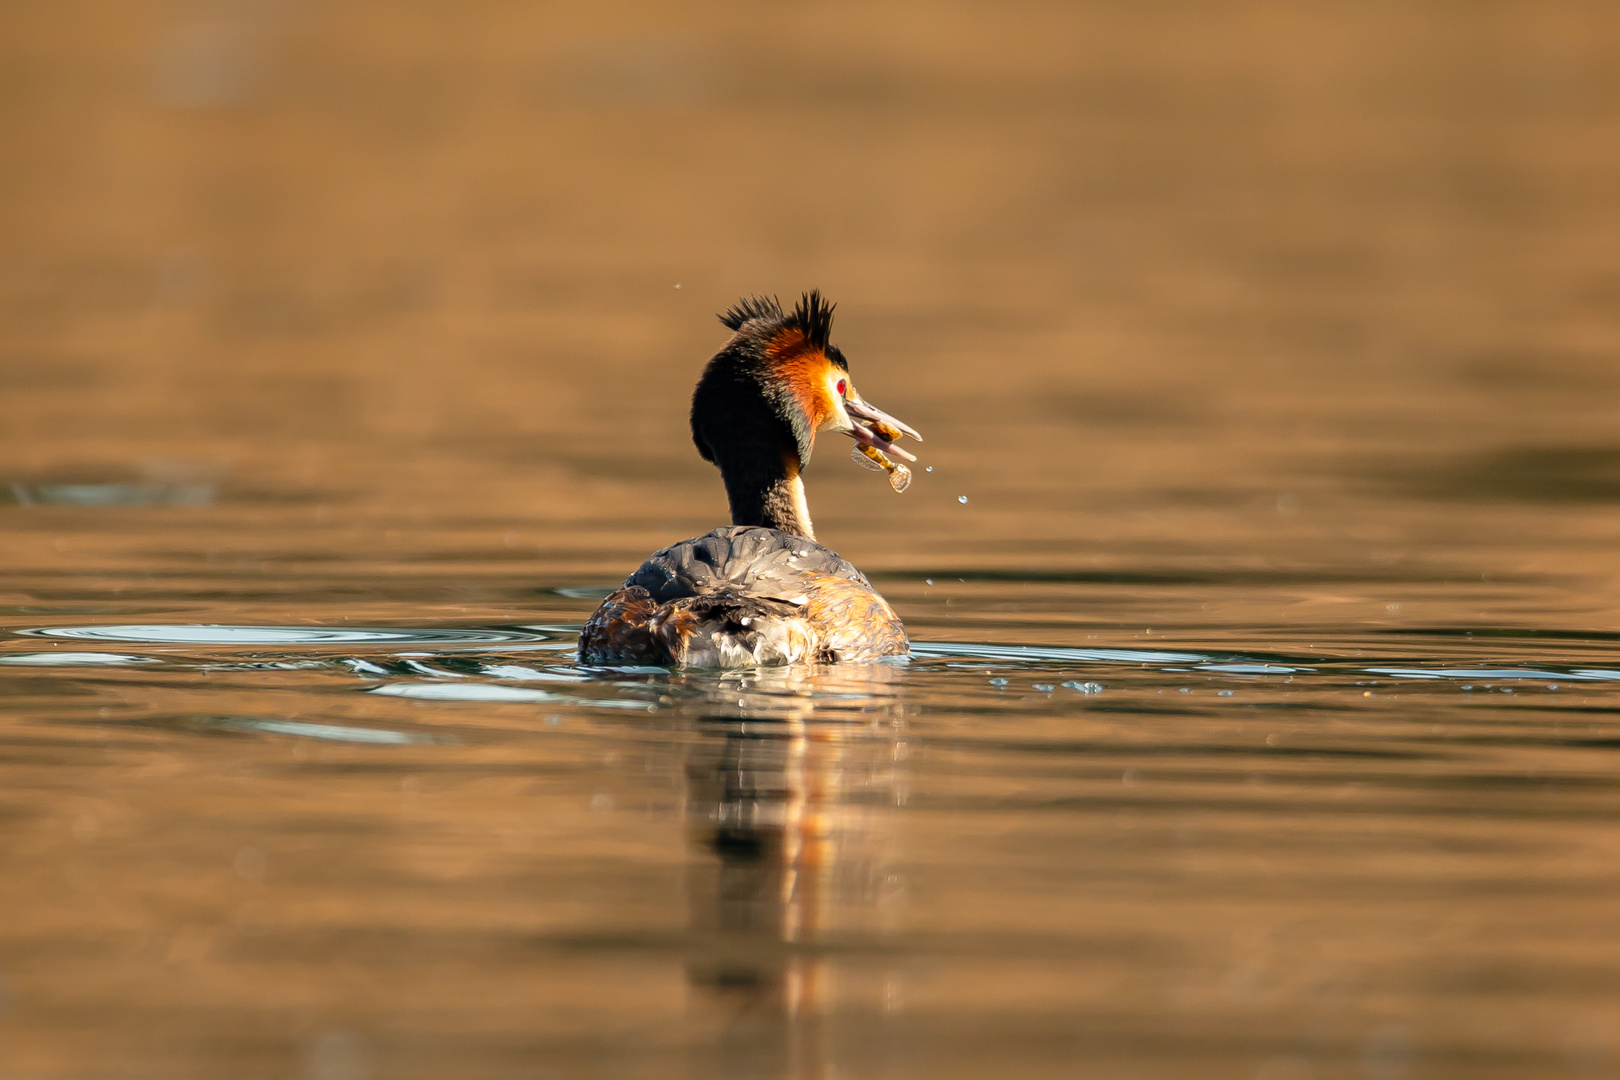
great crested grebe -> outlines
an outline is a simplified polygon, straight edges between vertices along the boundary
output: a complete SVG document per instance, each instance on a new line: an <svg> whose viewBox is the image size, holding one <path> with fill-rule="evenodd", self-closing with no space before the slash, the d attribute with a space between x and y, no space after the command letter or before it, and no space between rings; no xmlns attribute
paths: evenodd
<svg viewBox="0 0 1620 1080"><path fill-rule="evenodd" d="M692 436L701 457L720 468L734 524L658 551L601 604L582 630L579 652L582 663L740 667L813 661L868 660L907 653L908 642L899 618L856 567L816 542L800 480L819 430L846 433L903 488L908 475L882 455L916 459L893 444L904 434L921 441L916 431L865 402L853 387L844 355L829 341L833 306L812 291L788 314L774 298L745 298L719 318L734 334L706 366L694 392L691 413Z"/></svg>

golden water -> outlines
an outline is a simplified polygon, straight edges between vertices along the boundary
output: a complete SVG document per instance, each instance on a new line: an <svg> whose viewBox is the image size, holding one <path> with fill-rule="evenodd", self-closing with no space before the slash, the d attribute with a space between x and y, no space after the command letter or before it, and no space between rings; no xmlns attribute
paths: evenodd
<svg viewBox="0 0 1620 1080"><path fill-rule="evenodd" d="M0 1074L22 1078L761 1077L1608 1077L1620 1070L1620 436L1620 26L1605 3L917 5L404 5L265 2L13 5L0 15L0 912ZM738 674L581 671L571 635L599 597L656 547L722 523L723 493L684 432L689 385L724 333L712 317L743 293L817 287L841 303L836 333L863 393L928 436L904 496L824 444L806 478L821 539L869 572L919 643L911 664Z"/></svg>

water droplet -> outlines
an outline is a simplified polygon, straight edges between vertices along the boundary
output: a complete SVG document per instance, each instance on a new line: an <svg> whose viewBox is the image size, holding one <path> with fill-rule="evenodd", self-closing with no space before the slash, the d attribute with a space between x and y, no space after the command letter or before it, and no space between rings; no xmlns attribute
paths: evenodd
<svg viewBox="0 0 1620 1080"><path fill-rule="evenodd" d="M925 472L932 473L934 470L932 466L925 467Z"/></svg>
<svg viewBox="0 0 1620 1080"><path fill-rule="evenodd" d="M1218 692L1218 696L1229 697L1234 695L1234 691L1230 690L1222 690Z"/></svg>
<svg viewBox="0 0 1620 1080"><path fill-rule="evenodd" d="M1094 694L1101 693L1104 688L1101 684L1093 682L1083 682L1076 680L1062 682L1063 687L1071 689L1083 694Z"/></svg>
<svg viewBox="0 0 1620 1080"><path fill-rule="evenodd" d="M961 504L966 504L968 501L968 497L965 495L958 495L958 502Z"/></svg>
<svg viewBox="0 0 1620 1080"><path fill-rule="evenodd" d="M1053 684L1045 683L1034 683L1033 687L1036 691L1049 693L1055 690L1055 686Z"/></svg>
<svg viewBox="0 0 1620 1080"><path fill-rule="evenodd" d="M1184 687L1179 688L1178 692L1183 693L1191 693L1190 688Z"/></svg>
<svg viewBox="0 0 1620 1080"><path fill-rule="evenodd" d="M925 584L931 586L934 584L933 579L925 579Z"/></svg>
<svg viewBox="0 0 1620 1080"><path fill-rule="evenodd" d="M999 686L1005 686L1009 684L1009 680L1005 678L993 678L989 680L990 685L1001 687Z"/></svg>

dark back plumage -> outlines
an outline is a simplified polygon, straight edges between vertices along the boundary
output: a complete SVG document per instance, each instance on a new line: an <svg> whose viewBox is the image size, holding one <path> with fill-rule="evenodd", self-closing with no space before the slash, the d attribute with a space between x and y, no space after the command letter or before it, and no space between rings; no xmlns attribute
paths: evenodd
<svg viewBox="0 0 1620 1080"><path fill-rule="evenodd" d="M910 646L898 617L852 564L812 541L774 529L732 525L657 551L605 601L581 631L580 656L585 663L685 664L722 667L814 661L869 660L905 654Z"/></svg>
<svg viewBox="0 0 1620 1080"><path fill-rule="evenodd" d="M851 563L817 543L773 529L731 525L656 551L623 585L644 587L656 602L663 603L724 588L740 589L754 595L790 600L803 597L806 579L814 575L832 576L870 587L867 578Z"/></svg>

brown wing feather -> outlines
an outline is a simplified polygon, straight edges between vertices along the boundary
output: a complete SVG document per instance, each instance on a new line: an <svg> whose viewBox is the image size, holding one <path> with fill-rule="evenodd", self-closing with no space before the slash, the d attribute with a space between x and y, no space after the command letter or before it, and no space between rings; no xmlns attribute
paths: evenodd
<svg viewBox="0 0 1620 1080"><path fill-rule="evenodd" d="M615 591L606 598L582 629L579 646L581 661L590 664L620 663L625 664L666 665L674 662L661 636L653 633L652 624L659 607L647 590L638 586L628 586Z"/></svg>
<svg viewBox="0 0 1620 1080"><path fill-rule="evenodd" d="M867 660L908 653L909 643L900 620L888 603L868 585L829 575L815 575L806 581L805 618L818 636L818 654L825 660Z"/></svg>

